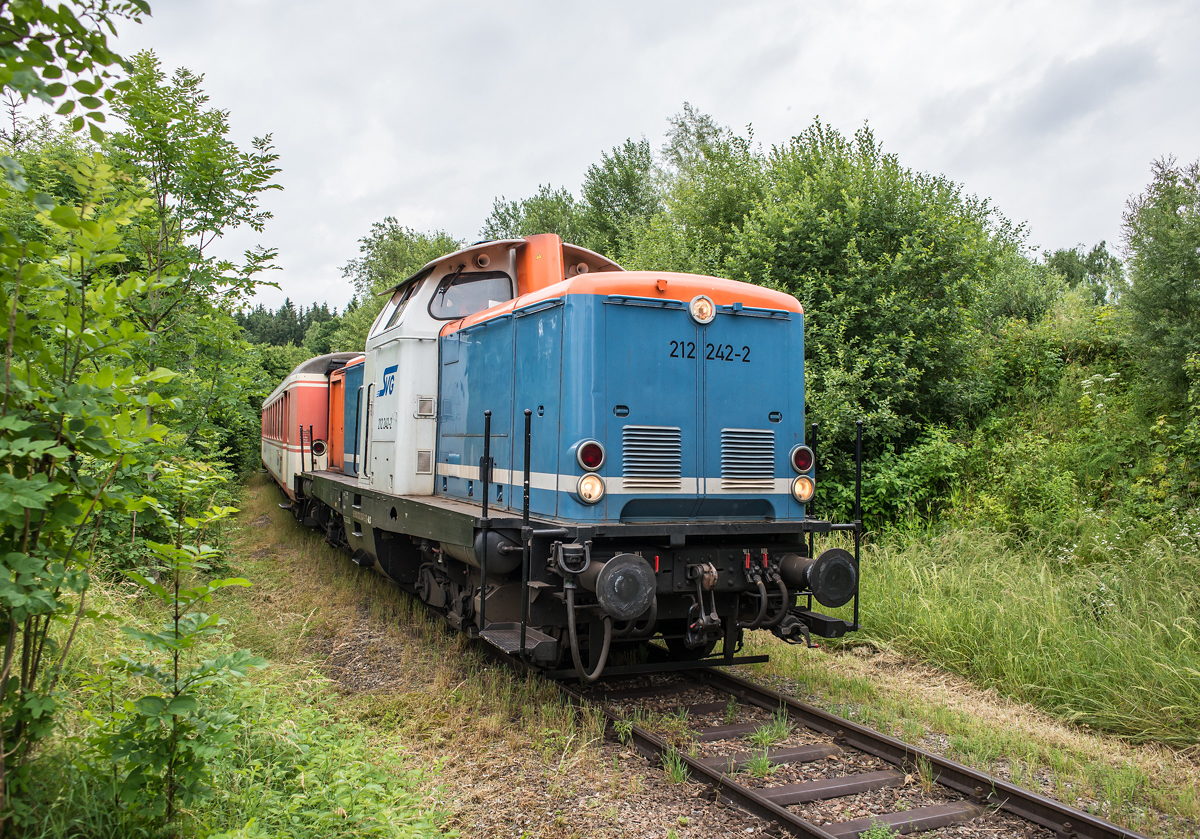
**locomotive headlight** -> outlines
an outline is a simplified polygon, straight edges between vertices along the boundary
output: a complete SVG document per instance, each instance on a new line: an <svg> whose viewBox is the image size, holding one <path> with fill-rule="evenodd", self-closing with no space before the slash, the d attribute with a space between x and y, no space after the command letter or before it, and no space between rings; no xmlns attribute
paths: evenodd
<svg viewBox="0 0 1200 839"><path fill-rule="evenodd" d="M605 487L602 479L598 474L591 473L582 475L578 482L576 494L583 503L590 505L598 503L604 497Z"/></svg>
<svg viewBox="0 0 1200 839"><path fill-rule="evenodd" d="M689 311L690 315L695 322L702 325L711 323L715 316L716 311L714 302L710 298L705 295L698 295L689 303Z"/></svg>
<svg viewBox="0 0 1200 839"><path fill-rule="evenodd" d="M810 477L802 475L793 480L791 491L794 498L801 503L806 503L812 499L815 491L815 483Z"/></svg>

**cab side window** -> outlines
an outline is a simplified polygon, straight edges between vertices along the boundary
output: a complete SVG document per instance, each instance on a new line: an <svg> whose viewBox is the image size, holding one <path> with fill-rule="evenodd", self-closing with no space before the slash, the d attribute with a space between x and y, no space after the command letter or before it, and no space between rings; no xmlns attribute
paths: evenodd
<svg viewBox="0 0 1200 839"><path fill-rule="evenodd" d="M386 330L394 326L399 321L409 302L415 295L423 283L423 279L417 279L406 286L397 293L399 299L393 298L396 304L395 308L388 319L383 329Z"/></svg>
<svg viewBox="0 0 1200 839"><path fill-rule="evenodd" d="M447 320L462 318L512 299L512 283L508 274L498 271L456 273L448 275L441 280L431 299L428 312L434 319Z"/></svg>

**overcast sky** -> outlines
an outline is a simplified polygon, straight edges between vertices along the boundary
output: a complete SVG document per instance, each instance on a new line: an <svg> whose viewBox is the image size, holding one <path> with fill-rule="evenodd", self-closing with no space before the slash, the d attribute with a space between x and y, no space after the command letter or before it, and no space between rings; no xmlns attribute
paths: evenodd
<svg viewBox="0 0 1200 839"><path fill-rule="evenodd" d="M646 137L659 148L670 118L686 102L735 129L751 124L764 147L783 142L820 117L848 135L867 122L885 147L909 167L948 176L1029 228L1029 243L1040 249L1119 241L1123 203L1148 182L1151 160L1168 154L1187 162L1200 157L1200 5L1194 2L788 2L640 0L633 2L465 2L397 0L151 0L154 15L140 26L124 26L116 45L124 54L152 47L169 70L181 65L203 74L212 105L229 110L235 139L246 147L253 136L271 133L281 157L283 191L269 194L264 205L275 214L262 234L233 234L223 246L232 255L258 243L279 249L279 289L259 295L272 308L285 298L343 306L352 292L340 272L373 222L392 214L404 225L475 240L496 196L525 197L545 182L577 191L587 166L628 137Z"/></svg>

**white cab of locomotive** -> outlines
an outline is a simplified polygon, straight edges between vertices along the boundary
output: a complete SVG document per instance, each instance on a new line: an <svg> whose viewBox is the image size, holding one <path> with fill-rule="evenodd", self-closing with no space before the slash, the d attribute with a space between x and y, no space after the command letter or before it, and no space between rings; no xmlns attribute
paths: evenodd
<svg viewBox="0 0 1200 839"><path fill-rule="evenodd" d="M472 247L441 257L395 288L372 327L365 347L364 390L366 405L359 430L364 447L360 486L395 495L433 495L436 454L438 394L438 336L446 323L512 299L516 294L516 249L524 240L502 240Z"/></svg>

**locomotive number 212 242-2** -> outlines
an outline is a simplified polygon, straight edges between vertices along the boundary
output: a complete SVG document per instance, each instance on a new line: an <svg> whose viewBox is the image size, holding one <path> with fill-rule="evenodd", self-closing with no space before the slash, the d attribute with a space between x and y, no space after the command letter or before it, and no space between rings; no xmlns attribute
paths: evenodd
<svg viewBox="0 0 1200 839"><path fill-rule="evenodd" d="M708 343L703 345L703 360L709 360L731 362L739 361L747 363L750 361L751 347L743 345L738 351L733 345ZM670 358L689 359L695 359L698 347L695 342L687 341L670 341Z"/></svg>

